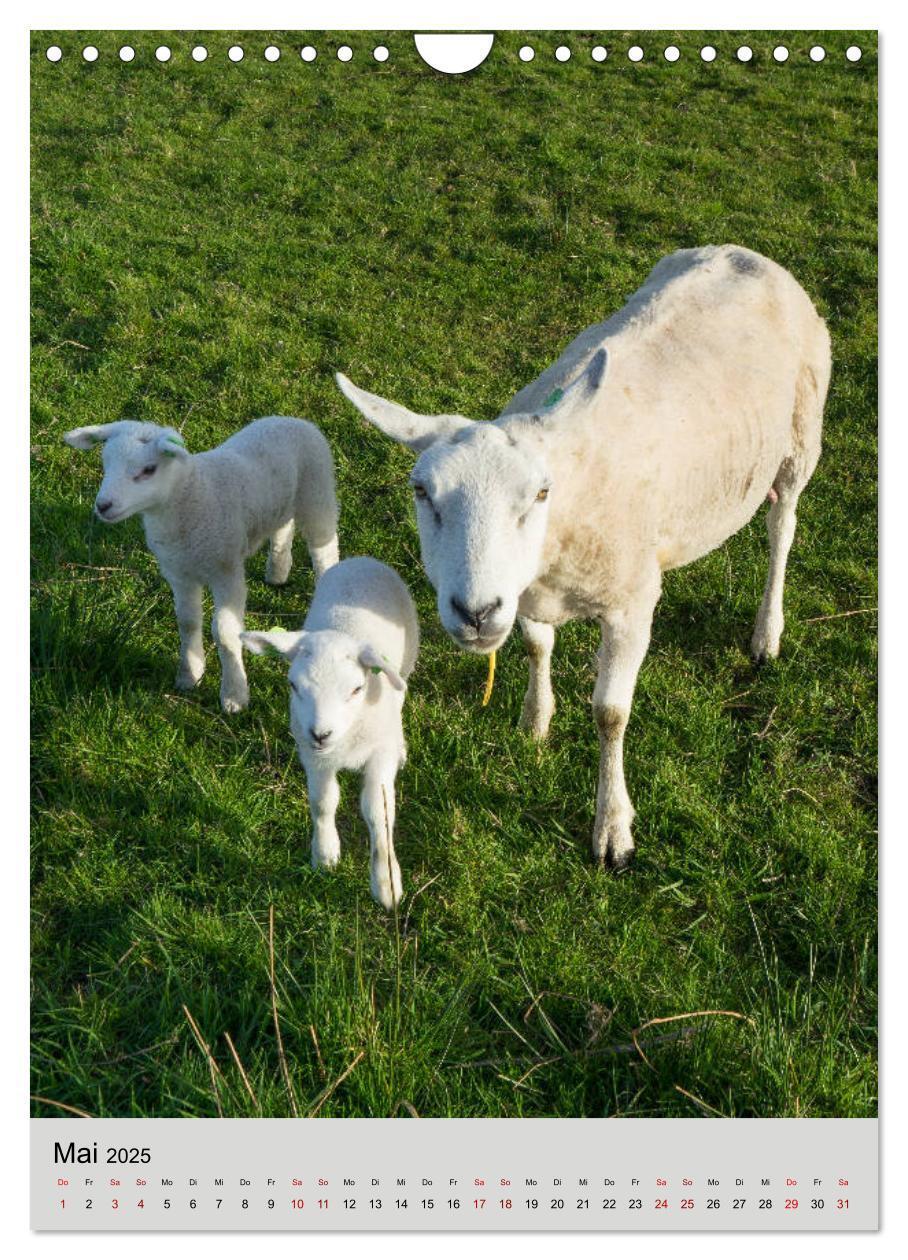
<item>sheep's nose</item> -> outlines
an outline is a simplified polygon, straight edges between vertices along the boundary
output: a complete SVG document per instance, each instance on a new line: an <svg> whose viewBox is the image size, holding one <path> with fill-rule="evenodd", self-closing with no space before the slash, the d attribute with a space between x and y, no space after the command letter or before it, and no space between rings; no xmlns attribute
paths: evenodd
<svg viewBox="0 0 908 1260"><path fill-rule="evenodd" d="M109 499L104 500L96 500L96 509L99 515L104 516L113 507L113 501Z"/></svg>
<svg viewBox="0 0 908 1260"><path fill-rule="evenodd" d="M314 728L310 728L310 736L314 744L318 746L322 746L332 733L331 729L321 732L317 732Z"/></svg>
<svg viewBox="0 0 908 1260"><path fill-rule="evenodd" d="M469 610L457 597L451 597L451 603L452 607L465 623L473 627L479 633L483 623L493 613L501 607L502 601L500 597L493 602L477 609Z"/></svg>

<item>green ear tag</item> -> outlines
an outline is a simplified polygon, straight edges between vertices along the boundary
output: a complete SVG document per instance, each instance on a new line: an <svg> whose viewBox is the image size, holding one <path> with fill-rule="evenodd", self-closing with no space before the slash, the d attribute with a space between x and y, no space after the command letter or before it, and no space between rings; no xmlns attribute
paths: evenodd
<svg viewBox="0 0 908 1260"><path fill-rule="evenodd" d="M543 408L550 408L560 401L564 395L564 390L560 388L555 388L547 397L543 403Z"/></svg>
<svg viewBox="0 0 908 1260"><path fill-rule="evenodd" d="M168 440L172 445L176 445L184 449L185 449L185 443L183 439L179 434L168 438ZM170 458L175 458L177 453L164 447L161 453Z"/></svg>
<svg viewBox="0 0 908 1260"><path fill-rule="evenodd" d="M371 672L377 675L382 673L382 668L375 666L371 666Z"/></svg>

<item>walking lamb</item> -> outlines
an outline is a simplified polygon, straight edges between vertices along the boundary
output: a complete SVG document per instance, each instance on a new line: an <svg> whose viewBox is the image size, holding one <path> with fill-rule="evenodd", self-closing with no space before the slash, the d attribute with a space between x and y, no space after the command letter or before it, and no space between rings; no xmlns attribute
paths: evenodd
<svg viewBox="0 0 908 1260"><path fill-rule="evenodd" d="M302 631L245 632L241 639L255 653L276 649L289 663L290 725L306 775L313 826L311 857L313 867L335 867L340 857L340 841L334 821L340 793L336 774L341 770L362 771L363 779L360 806L371 837L371 889L374 899L389 910L402 896L401 875L393 844L396 774L407 756L401 719L407 680L417 659L419 634L415 607L406 585L393 569L367 556L340 561L319 580Z"/></svg>
<svg viewBox="0 0 908 1260"><path fill-rule="evenodd" d="M236 713L249 703L240 639L246 603L245 561L270 537L266 581L279 586L287 581L291 567L294 530L303 534L317 576L338 561L337 508L332 457L327 441L315 425L305 420L274 416L253 421L214 449L190 455L176 430L131 420L74 429L63 437L69 445L85 451L102 442L104 475L95 503L95 514L107 524L141 513L148 544L172 590L180 638L180 663L176 687L189 690L199 683L205 668L202 634L202 587L210 587L214 605L212 628L222 666L221 703L226 713Z"/></svg>

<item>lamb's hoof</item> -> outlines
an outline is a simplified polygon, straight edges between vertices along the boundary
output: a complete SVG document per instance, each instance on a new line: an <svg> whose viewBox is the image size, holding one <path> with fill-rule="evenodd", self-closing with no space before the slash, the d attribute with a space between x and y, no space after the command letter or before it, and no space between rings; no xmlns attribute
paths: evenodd
<svg viewBox="0 0 908 1260"><path fill-rule="evenodd" d="M403 894L401 877L399 867L395 864L391 872L391 878L389 879L387 869L383 869L378 875L373 867L371 878L371 892L374 900L382 906L385 910L390 912L399 904Z"/></svg>
<svg viewBox="0 0 908 1260"><path fill-rule="evenodd" d="M330 871L335 869L339 863L340 859L340 847L338 843L337 849L322 850L317 853L313 852L311 859L311 863L313 870L321 870Z"/></svg>
<svg viewBox="0 0 908 1260"><path fill-rule="evenodd" d="M769 661L777 658L780 651L780 635L774 636L764 633L755 633L752 638L750 646L751 655L754 662L758 667L764 665Z"/></svg>
<svg viewBox="0 0 908 1260"><path fill-rule="evenodd" d="M222 697L221 704L223 710L225 714L232 715L236 714L244 710L248 705L248 695L244 698L240 697Z"/></svg>
<svg viewBox="0 0 908 1260"><path fill-rule="evenodd" d="M196 688L200 682L203 676L201 673L197 676L190 673L185 673L181 671L177 676L175 680L175 688L180 691L190 691Z"/></svg>
<svg viewBox="0 0 908 1260"><path fill-rule="evenodd" d="M283 576L279 576L271 573L266 570L265 577L266 584L277 588L285 586L289 580L289 572Z"/></svg>

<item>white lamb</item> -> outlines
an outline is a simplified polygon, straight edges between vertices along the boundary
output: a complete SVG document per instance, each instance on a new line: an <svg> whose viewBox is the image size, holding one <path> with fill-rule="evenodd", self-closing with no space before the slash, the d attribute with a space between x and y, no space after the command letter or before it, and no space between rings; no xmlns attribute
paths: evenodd
<svg viewBox="0 0 908 1260"><path fill-rule="evenodd" d="M405 584L394 570L370 557L355 557L340 562L321 577L301 631L244 632L241 639L250 650L261 653L274 648L289 661L290 725L307 778L313 826L311 857L313 867L335 867L340 857L340 842L334 819L340 796L336 773L341 770L363 771L360 809L369 829L371 842L371 892L383 907L391 910L402 895L401 875L393 844L396 774L407 756L401 719L407 680L417 659L419 636L416 608Z"/></svg>
<svg viewBox="0 0 908 1260"><path fill-rule="evenodd" d="M660 261L620 312L582 332L550 367L514 397L497 420L483 425L457 415L424 417L338 379L340 388L370 422L420 453L412 475L424 567L437 592L439 616L451 636L466 650L489 653L502 645L519 616L531 662L522 722L536 737L545 737L554 707L549 668L556 626L574 618L595 618L601 626L599 670L592 703L600 740L598 801L593 836L593 855L620 870L633 856L632 809L623 774L623 745L637 674L645 655L664 572L690 563L725 542L769 499L769 572L751 644L757 659L776 656L783 624L782 589L798 499L817 463L831 361L828 331L805 292L785 269L750 250L730 245L680 251Z"/></svg>
<svg viewBox="0 0 908 1260"><path fill-rule="evenodd" d="M246 602L245 561L270 537L266 581L279 586L288 580L292 560L292 539L296 528L304 536L317 576L338 560L337 517L333 464L329 445L314 423L284 416L255 420L214 449L190 455L176 430L130 420L79 428L64 434L66 443L83 451L103 442L104 477L94 505L98 519L110 524L141 513L147 542L172 590L180 638L180 666L175 685L184 690L198 685L205 668L202 634L202 594L205 586L211 589L214 607L212 629L222 666L221 703L226 713L236 713L249 703L240 639Z"/></svg>

